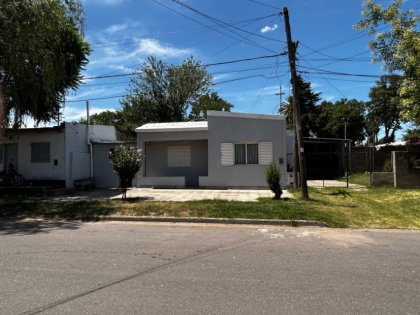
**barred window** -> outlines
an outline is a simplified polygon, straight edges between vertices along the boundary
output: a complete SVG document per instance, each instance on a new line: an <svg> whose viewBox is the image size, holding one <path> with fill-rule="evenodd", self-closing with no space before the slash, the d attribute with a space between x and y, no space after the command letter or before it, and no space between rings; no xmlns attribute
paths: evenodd
<svg viewBox="0 0 420 315"><path fill-rule="evenodd" d="M49 163L50 161L50 143L48 142L33 142L35 143L31 143L31 163Z"/></svg>

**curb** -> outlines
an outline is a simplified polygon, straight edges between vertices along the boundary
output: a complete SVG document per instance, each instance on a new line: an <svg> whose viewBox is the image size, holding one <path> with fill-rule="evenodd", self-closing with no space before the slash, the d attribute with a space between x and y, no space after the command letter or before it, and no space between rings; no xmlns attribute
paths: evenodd
<svg viewBox="0 0 420 315"><path fill-rule="evenodd" d="M88 219L104 221L119 221L142 222L150 222L173 223L195 223L218 224L229 224L252 225L275 225L279 226L302 227L329 227L326 223L320 221L310 220L281 220L259 219L247 219L225 218L211 218L189 217L165 217L135 216L101 216L97 217L86 217L83 219Z"/></svg>

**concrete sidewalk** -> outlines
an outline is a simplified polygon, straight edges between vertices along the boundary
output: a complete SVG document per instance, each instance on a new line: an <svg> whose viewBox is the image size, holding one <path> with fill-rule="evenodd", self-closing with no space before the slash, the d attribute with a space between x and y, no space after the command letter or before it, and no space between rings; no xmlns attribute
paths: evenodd
<svg viewBox="0 0 420 315"><path fill-rule="evenodd" d="M347 182L344 182L336 180L308 180L307 182L309 187L318 188L326 188L330 187L337 188L347 188ZM348 188L355 189L362 189L366 188L365 186L361 185L353 184L349 183L349 187Z"/></svg>
<svg viewBox="0 0 420 315"><path fill-rule="evenodd" d="M269 190L253 190L231 189L220 190L212 189L164 189L142 188L130 188L127 193L127 198L137 199L147 201L178 201L211 200L218 199L236 201L257 201L260 197L265 198L269 198L273 197L273 193ZM67 195L53 196L45 198L44 200L55 202L78 201L88 200L121 199L121 189L95 189L91 191L80 191ZM294 198L287 190L283 190L282 198Z"/></svg>

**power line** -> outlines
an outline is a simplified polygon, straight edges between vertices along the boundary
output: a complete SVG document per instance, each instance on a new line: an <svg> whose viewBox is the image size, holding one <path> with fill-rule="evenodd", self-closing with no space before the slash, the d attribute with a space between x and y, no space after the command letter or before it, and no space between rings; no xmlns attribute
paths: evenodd
<svg viewBox="0 0 420 315"><path fill-rule="evenodd" d="M171 8L160 2L156 0L150 0L157 4L171 11L199 24L216 32L223 35L234 39L237 40L244 41L239 39L238 38L227 33L222 32L221 30L215 29L210 26L199 21ZM251 40L244 38L244 36L235 32L224 27L224 29L233 33L241 37L245 40L247 44L256 46L265 50L275 53L274 51L263 46L262 46L255 42Z"/></svg>
<svg viewBox="0 0 420 315"><path fill-rule="evenodd" d="M258 1L252 0L248 0L248 1L259 4L260 5L272 8L277 10L281 10L281 8L278 8L278 7L263 3Z"/></svg>
<svg viewBox="0 0 420 315"><path fill-rule="evenodd" d="M91 44L93 48L102 48L118 46L132 45L137 43L135 40L139 38L135 37L128 37L122 39L97 42ZM254 23L274 16L278 16L278 14L271 14L269 15L247 19L230 22L231 24L235 24L240 25L244 24L244 26L249 25ZM224 27L220 25L216 25L214 26L200 27L200 28L176 31L160 34L160 36L172 36L176 34L186 32L184 31L200 32L206 29L212 28L212 30ZM117 44L113 44L109 45L107 44L114 43L119 43L126 41L133 41L129 43Z"/></svg>
<svg viewBox="0 0 420 315"><path fill-rule="evenodd" d="M286 55L286 53L279 53L281 54L268 55L255 57L239 59L227 61L212 63L201 65L198 66L200 67L206 67L223 65L249 61L256 60L273 58ZM99 79L108 78L119 77L130 76L135 74L135 72L131 73L121 74L106 75L91 77L82 77L83 80L88 80Z"/></svg>
<svg viewBox="0 0 420 315"><path fill-rule="evenodd" d="M282 42L279 40L275 39L261 35L253 33L235 26L221 20L213 17L194 8L178 0L169 0L191 11L204 17L209 20L221 25L221 24L225 26L225 29L233 33L250 42L259 47L269 51L274 52L272 50L260 45L257 43L243 36L243 35L232 30L233 29L258 37L277 42Z"/></svg>
<svg viewBox="0 0 420 315"><path fill-rule="evenodd" d="M236 78L217 82L213 83L212 86L215 86L221 84L244 80L252 78L261 77L267 79L275 79L278 77L276 76L268 76L261 74L257 74L259 75L253 75ZM125 95L117 95L107 96L95 98L80 99L65 101L65 103L69 103L84 102L88 100L90 101L101 100L117 98L120 98L128 96L135 96L135 94L127 94Z"/></svg>

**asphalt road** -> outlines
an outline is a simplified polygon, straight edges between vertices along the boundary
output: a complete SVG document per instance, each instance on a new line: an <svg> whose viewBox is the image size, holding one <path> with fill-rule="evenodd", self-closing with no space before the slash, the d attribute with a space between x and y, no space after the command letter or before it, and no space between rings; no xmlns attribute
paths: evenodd
<svg viewBox="0 0 420 315"><path fill-rule="evenodd" d="M0 314L263 314L420 314L420 231L318 229L234 226L150 224L128 223L55 223L43 222L0 222Z"/></svg>

